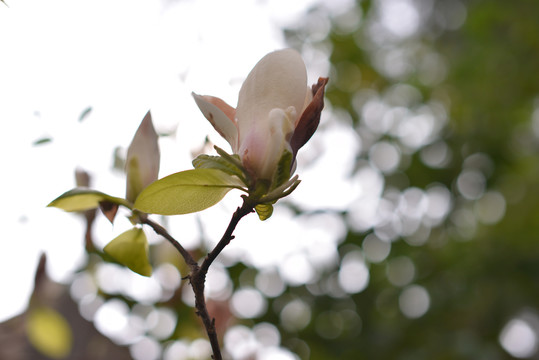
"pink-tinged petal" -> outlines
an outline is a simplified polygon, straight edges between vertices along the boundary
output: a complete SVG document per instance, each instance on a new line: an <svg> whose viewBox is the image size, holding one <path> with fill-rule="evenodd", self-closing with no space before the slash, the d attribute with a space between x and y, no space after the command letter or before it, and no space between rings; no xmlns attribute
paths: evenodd
<svg viewBox="0 0 539 360"><path fill-rule="evenodd" d="M127 180L126 193L126 199L130 201L134 201L138 195L144 188L157 179L159 170L160 154L158 144L158 136L153 125L150 111L148 111L135 134L127 152L126 163Z"/></svg>
<svg viewBox="0 0 539 360"><path fill-rule="evenodd" d="M298 150L310 139L318 127L320 120L321 112L324 106L324 95L325 87L328 81L328 78L319 78L318 83L312 86L312 90L313 98L309 105L305 108L298 121L290 142L294 158L296 155Z"/></svg>
<svg viewBox="0 0 539 360"><path fill-rule="evenodd" d="M240 91L236 115L241 143L246 134L250 133L251 128L261 122L267 121L268 115L272 109L279 108L284 110L293 106L298 115L303 109L306 96L307 75L305 65L299 53L291 48L270 53L261 59L249 74Z"/></svg>
<svg viewBox="0 0 539 360"><path fill-rule="evenodd" d="M245 136L240 148L239 152L243 164L255 179L262 179L271 180L284 150L292 151L286 139L286 133L290 127L287 113L280 109L273 109L268 116L268 121L260 122L257 127L252 127L249 132Z"/></svg>
<svg viewBox="0 0 539 360"><path fill-rule="evenodd" d="M231 146L234 153L236 153L238 149L238 130L235 119L236 110L221 99L216 97L208 96L203 96L193 93L192 94L196 103L203 114L209 121L215 129Z"/></svg>

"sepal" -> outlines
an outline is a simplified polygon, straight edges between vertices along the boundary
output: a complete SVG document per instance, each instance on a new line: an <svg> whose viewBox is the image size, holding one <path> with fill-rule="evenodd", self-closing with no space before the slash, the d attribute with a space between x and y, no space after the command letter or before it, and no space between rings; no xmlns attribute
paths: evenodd
<svg viewBox="0 0 539 360"><path fill-rule="evenodd" d="M291 179L280 186L271 191L266 195L259 199L259 203L267 203L274 202L281 198L285 197L291 194L297 187L300 183L302 181L298 179L298 174Z"/></svg>
<svg viewBox="0 0 539 360"><path fill-rule="evenodd" d="M290 179L292 164L293 160L293 156L291 152L285 149L282 154L280 159L277 165L277 168L273 176L272 182L271 189L272 190L280 186L286 182Z"/></svg>
<svg viewBox="0 0 539 360"><path fill-rule="evenodd" d="M100 209L107 219L112 223L113 223L119 207L119 205L109 201L101 201L99 204Z"/></svg>

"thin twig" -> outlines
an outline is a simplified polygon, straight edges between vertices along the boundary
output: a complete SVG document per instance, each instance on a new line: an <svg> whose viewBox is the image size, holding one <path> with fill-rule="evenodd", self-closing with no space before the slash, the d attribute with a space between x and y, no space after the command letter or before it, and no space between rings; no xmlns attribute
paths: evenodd
<svg viewBox="0 0 539 360"><path fill-rule="evenodd" d="M202 264L196 271L192 271L190 279L195 296L195 304L198 316L202 319L208 335L214 356L213 359L218 360L222 360L218 338L215 327L215 320L210 317L206 307L204 292L207 272L211 264L234 237L232 234L241 218L254 211L254 207L244 197L244 202L242 206L237 208L224 234L219 242L211 252L207 255Z"/></svg>
<svg viewBox="0 0 539 360"><path fill-rule="evenodd" d="M195 304L197 313L204 323L212 349L214 355L213 359L218 360L222 360L218 338L215 327L215 319L210 318L209 314L206 307L204 292L207 272L211 264L234 237L232 234L241 218L254 211L253 205L251 205L245 196L243 206L237 208L233 215L229 224L224 234L219 242L211 252L207 255L199 269L191 272L191 283L195 296Z"/></svg>
<svg viewBox="0 0 539 360"><path fill-rule="evenodd" d="M219 242L215 247L206 257L203 262L201 266L200 271L206 273L212 263L222 251L230 242L234 238L233 233L239 221L245 216L254 211L254 207L247 197L244 197L244 201L241 207L238 207L233 215L229 224L224 234Z"/></svg>
<svg viewBox="0 0 539 360"><path fill-rule="evenodd" d="M194 267L198 268L198 264L187 250L175 239L170 235L166 229L157 223L154 222L147 217L142 220L142 223L148 225L158 234L162 236L166 239L176 248L192 271Z"/></svg>
<svg viewBox="0 0 539 360"><path fill-rule="evenodd" d="M234 213L228 226L220 241L210 253L205 258L201 266L198 266L197 262L192 257L179 242L172 237L165 228L147 218L143 218L142 222L152 227L154 231L167 239L180 253L190 268L190 273L187 277L190 281L195 297L196 314L201 318L211 345L213 354L212 358L215 360L222 360L221 352L217 334L215 327L215 319L210 317L206 305L204 293L206 276L210 266L217 257L230 242L234 238L233 233L239 221L245 216L254 211L254 205L248 201L248 197L244 197L244 201L241 207L238 207Z"/></svg>

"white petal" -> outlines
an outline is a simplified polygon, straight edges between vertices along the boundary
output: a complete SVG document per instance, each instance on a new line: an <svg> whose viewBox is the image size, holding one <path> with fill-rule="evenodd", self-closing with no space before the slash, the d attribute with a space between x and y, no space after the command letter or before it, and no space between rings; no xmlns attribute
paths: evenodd
<svg viewBox="0 0 539 360"><path fill-rule="evenodd" d="M291 48L270 53L261 59L252 70L243 84L240 91L236 115L241 143L244 136L250 132L250 128L260 121L268 121L268 116L271 110L277 108L284 110L292 106L296 109L296 113L300 114L304 107L307 90L307 75L305 65L299 53Z"/></svg>
<svg viewBox="0 0 539 360"><path fill-rule="evenodd" d="M231 146L234 153L237 153L238 147L238 130L235 121L228 116L217 104L221 104L221 107L229 107L225 109L229 112L234 109L218 98L207 96L203 96L193 93L192 94L196 103L203 114L210 122L219 134L228 141ZM213 102L208 101L213 99Z"/></svg>
<svg viewBox="0 0 539 360"><path fill-rule="evenodd" d="M249 133L246 134L239 151L243 163L254 178L271 180L284 150L292 151L286 139L286 132L290 127L290 123L287 117L287 113L280 109L274 109L269 113L268 120L260 123L250 129Z"/></svg>

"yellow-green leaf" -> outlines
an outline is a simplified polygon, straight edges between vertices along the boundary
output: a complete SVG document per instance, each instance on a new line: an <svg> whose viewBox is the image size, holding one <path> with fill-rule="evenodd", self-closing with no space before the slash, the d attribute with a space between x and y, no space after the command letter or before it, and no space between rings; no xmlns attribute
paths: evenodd
<svg viewBox="0 0 539 360"><path fill-rule="evenodd" d="M57 198L47 205L50 207L56 207L68 212L83 211L99 207L101 202L107 202L124 206L131 209L131 204L124 199L108 195L99 191L83 187L79 187L68 191Z"/></svg>
<svg viewBox="0 0 539 360"><path fill-rule="evenodd" d="M144 232L141 228L134 228L124 232L107 244L104 249L104 252L120 263L138 274L145 276L151 276L152 272L152 268L148 260L148 248L149 248L146 236Z"/></svg>
<svg viewBox="0 0 539 360"><path fill-rule="evenodd" d="M53 359L59 359L66 358L70 353L72 346L72 332L70 326L63 316L53 309L44 307L38 307L29 311L28 318L26 326L26 330L29 342L41 353L46 356Z"/></svg>
<svg viewBox="0 0 539 360"><path fill-rule="evenodd" d="M201 168L181 172L170 175L151 184L143 190L136 200L134 207L139 210L148 213L164 215L174 215L191 213L203 210L217 204L232 188L243 189L243 184L237 177L217 169L207 168Z"/></svg>

